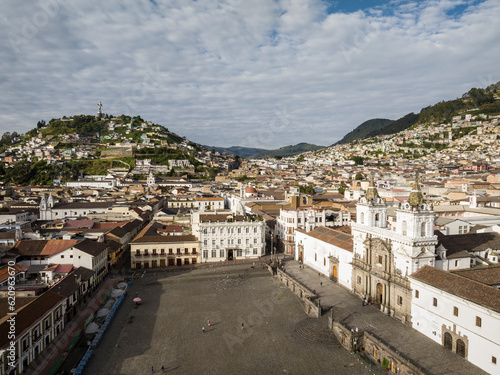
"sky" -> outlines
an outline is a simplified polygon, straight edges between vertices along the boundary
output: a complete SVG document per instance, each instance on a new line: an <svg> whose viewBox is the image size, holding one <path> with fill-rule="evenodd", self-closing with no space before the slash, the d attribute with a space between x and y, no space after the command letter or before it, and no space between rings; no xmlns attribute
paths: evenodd
<svg viewBox="0 0 500 375"><path fill-rule="evenodd" d="M374 118L396 119L442 100L456 99L473 87L485 87L500 80L500 1L496 0L374 0L195 0L44 0L34 1L2 0L0 20L0 133L16 131L23 133L35 127L38 121L80 114L97 114L97 102L102 102L102 112L114 115L139 115L197 143L213 146L240 146L270 149L305 142L326 146L334 143L364 121Z"/></svg>

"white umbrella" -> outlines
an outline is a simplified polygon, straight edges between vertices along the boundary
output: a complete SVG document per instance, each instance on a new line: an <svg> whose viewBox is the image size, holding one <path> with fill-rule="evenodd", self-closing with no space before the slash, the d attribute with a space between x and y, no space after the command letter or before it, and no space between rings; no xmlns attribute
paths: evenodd
<svg viewBox="0 0 500 375"><path fill-rule="evenodd" d="M85 329L85 333L87 334L91 334L95 333L99 331L99 326L95 322L91 322Z"/></svg>
<svg viewBox="0 0 500 375"><path fill-rule="evenodd" d="M111 294L111 297L114 298L118 297L124 294L124 290L118 289L114 289Z"/></svg>
<svg viewBox="0 0 500 375"><path fill-rule="evenodd" d="M109 314L110 310L106 308L103 308L99 310L96 315L98 318L106 316Z"/></svg>
<svg viewBox="0 0 500 375"><path fill-rule="evenodd" d="M123 282L121 282L117 284L117 288L122 289L126 289L127 287L127 283Z"/></svg>

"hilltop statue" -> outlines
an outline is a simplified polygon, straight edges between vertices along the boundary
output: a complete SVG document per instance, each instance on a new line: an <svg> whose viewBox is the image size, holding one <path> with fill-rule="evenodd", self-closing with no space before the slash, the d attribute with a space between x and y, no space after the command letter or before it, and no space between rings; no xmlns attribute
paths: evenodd
<svg viewBox="0 0 500 375"><path fill-rule="evenodd" d="M102 113L101 112L102 104L103 103L99 102L97 103L98 107L97 117L100 118Z"/></svg>

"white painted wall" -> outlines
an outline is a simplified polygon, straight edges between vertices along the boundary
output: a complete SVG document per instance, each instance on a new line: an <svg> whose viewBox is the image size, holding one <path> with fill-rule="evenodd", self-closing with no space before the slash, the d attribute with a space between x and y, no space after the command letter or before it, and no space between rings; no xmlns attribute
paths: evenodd
<svg viewBox="0 0 500 375"><path fill-rule="evenodd" d="M333 245L314 238L305 233L300 232L296 232L296 239L295 246L296 252L295 259L298 259L298 244L302 244L304 249L303 256L303 263L330 278L329 267L330 262L328 258L329 256L333 256L339 258L338 283L351 290L352 267L350 263L352 262L353 253Z"/></svg>
<svg viewBox="0 0 500 375"><path fill-rule="evenodd" d="M413 291L411 310L413 327L442 346L442 325L448 326L451 332L456 324L456 332L468 337L468 360L475 365L492 374L500 374L500 313L497 312L431 286L409 277ZM476 316L482 317L481 327L476 327ZM458 317L453 315L454 306L458 307ZM492 363L492 356L497 357L497 364ZM437 306L433 306L433 298L437 299ZM420 297L415 297L417 289Z"/></svg>

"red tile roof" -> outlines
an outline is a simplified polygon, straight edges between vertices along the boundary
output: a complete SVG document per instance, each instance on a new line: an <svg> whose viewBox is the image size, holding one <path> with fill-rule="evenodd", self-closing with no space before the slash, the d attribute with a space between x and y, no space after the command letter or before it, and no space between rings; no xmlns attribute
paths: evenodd
<svg viewBox="0 0 500 375"><path fill-rule="evenodd" d="M463 277L451 272L445 271L425 265L410 276L415 279L439 289L495 311L500 313L500 290L486 285L482 283Z"/></svg>

